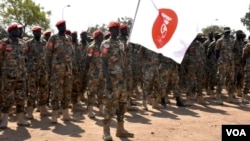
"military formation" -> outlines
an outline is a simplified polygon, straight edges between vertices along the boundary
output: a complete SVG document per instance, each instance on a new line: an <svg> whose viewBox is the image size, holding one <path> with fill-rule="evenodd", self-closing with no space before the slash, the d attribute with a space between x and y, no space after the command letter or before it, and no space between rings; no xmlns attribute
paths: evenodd
<svg viewBox="0 0 250 141"><path fill-rule="evenodd" d="M241 30L237 30L232 36L230 27L225 27L223 33L211 32L206 36L200 33L196 37L188 48L181 64L177 63L173 60L160 54L154 52L140 45L128 42L129 36L129 28L127 24L111 21L108 25L108 32L105 33L99 29L93 32L91 40L88 40L88 33L84 31L80 33L80 40L78 40L77 32L68 31L65 20L60 20L55 25L59 31L53 35L50 31L42 29L39 25L32 27L33 38L27 40L22 37L22 26L14 23L8 26L7 30L8 36L0 40L0 75L1 79L0 83L1 87L0 96L0 128L4 129L8 128L9 115L16 114L18 126L31 126L30 120L34 119L33 113L36 111L40 112L40 117L50 116L51 123L56 124L61 114L63 121L77 121L69 112L80 112L84 110L83 106L86 105L88 118L95 118L95 114L99 114L103 116L103 139L106 141L113 140L110 131L110 123L112 118L116 115L117 126L116 137L131 137L135 136L124 128L124 116L127 111L136 111L140 110L136 101L141 100L142 103L141 110L148 110L149 104L155 109L159 109L166 108L167 104L170 104L171 94L174 99L176 106L183 107L189 106L196 102L203 105L211 103L222 105L224 101L222 91L224 88L227 92L227 102L235 104L248 104L248 94L250 87L250 44ZM100 109L97 113L92 109L96 106ZM184 102L182 95L186 97Z"/></svg>

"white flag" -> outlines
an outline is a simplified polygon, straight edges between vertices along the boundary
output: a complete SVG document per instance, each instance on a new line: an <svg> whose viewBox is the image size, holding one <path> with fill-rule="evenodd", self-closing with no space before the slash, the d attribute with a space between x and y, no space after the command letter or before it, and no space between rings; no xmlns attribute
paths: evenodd
<svg viewBox="0 0 250 141"><path fill-rule="evenodd" d="M197 19L200 14L199 11L195 11L196 6L192 1L192 6L189 2L193 0L139 0L139 3L133 26L130 35L129 42L141 45L157 53L161 53L165 56L170 58L180 64L184 57L186 51L189 46L196 36L199 31Z"/></svg>

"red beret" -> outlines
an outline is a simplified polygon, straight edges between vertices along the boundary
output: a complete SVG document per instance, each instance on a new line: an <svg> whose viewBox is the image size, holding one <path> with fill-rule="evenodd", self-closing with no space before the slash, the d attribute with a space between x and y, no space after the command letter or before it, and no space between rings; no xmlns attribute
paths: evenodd
<svg viewBox="0 0 250 141"><path fill-rule="evenodd" d="M83 31L79 34L83 35L81 34L87 34L87 32L86 31Z"/></svg>
<svg viewBox="0 0 250 141"><path fill-rule="evenodd" d="M14 29L18 28L18 25L15 23L11 24L8 26L7 32L8 31L9 32L13 30Z"/></svg>
<svg viewBox="0 0 250 141"><path fill-rule="evenodd" d="M34 26L32 29L32 31L41 31L42 28L39 26Z"/></svg>
<svg viewBox="0 0 250 141"><path fill-rule="evenodd" d="M66 23L66 21L65 20L61 20L56 23L56 27L60 26L61 25Z"/></svg>
<svg viewBox="0 0 250 141"><path fill-rule="evenodd" d="M71 31L67 29L65 32L65 34L70 35L71 35Z"/></svg>
<svg viewBox="0 0 250 141"><path fill-rule="evenodd" d="M99 30L94 31L92 36L94 37L92 38L95 38L102 34L103 34L101 30L97 29Z"/></svg>
<svg viewBox="0 0 250 141"><path fill-rule="evenodd" d="M47 31L43 32L43 35L51 35L51 31L49 30L45 30Z"/></svg>
<svg viewBox="0 0 250 141"><path fill-rule="evenodd" d="M106 32L104 36L106 38L107 38L111 35L110 32Z"/></svg>
<svg viewBox="0 0 250 141"><path fill-rule="evenodd" d="M120 29L126 29L127 28L127 24L124 24L124 23L120 25Z"/></svg>
<svg viewBox="0 0 250 141"><path fill-rule="evenodd" d="M120 27L120 23L115 21L111 21L108 26L108 28L116 27Z"/></svg>

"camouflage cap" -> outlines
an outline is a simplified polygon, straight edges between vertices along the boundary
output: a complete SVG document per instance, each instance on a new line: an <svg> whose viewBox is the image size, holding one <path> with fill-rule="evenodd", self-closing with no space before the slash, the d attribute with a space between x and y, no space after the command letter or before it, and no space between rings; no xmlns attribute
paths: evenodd
<svg viewBox="0 0 250 141"><path fill-rule="evenodd" d="M231 28L229 27L224 27L223 31L224 29L224 32L230 32L231 30Z"/></svg>

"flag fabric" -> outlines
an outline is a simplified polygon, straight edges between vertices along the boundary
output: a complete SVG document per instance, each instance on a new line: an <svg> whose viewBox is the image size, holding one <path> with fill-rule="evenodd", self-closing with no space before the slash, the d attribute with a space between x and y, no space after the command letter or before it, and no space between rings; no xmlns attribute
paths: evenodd
<svg viewBox="0 0 250 141"><path fill-rule="evenodd" d="M198 15L200 15L199 11L195 11L196 6L189 3L192 0L139 0L138 5L137 11L135 16L129 39L129 42L141 45L155 52L160 53L165 56L172 59L176 62L180 64L184 57L185 53L189 46L196 36L199 31L198 24Z"/></svg>

